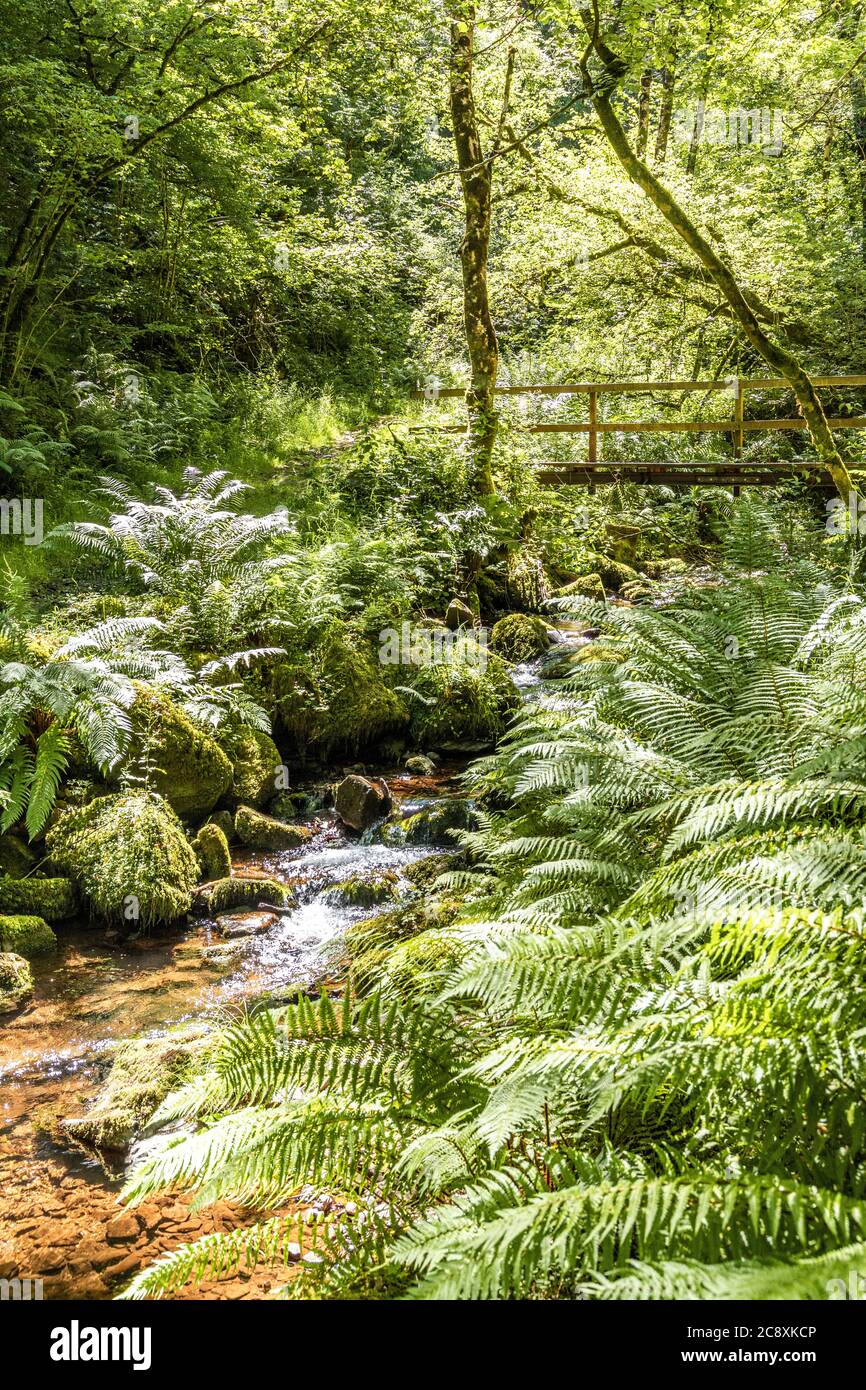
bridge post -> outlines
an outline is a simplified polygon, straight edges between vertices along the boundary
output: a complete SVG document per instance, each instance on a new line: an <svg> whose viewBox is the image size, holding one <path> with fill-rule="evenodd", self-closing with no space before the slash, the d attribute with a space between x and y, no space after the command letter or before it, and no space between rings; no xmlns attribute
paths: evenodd
<svg viewBox="0 0 866 1390"><path fill-rule="evenodd" d="M744 381L738 377L734 379L734 415L732 431L733 457L738 460L742 457L744 438L743 424L744 420ZM733 495L737 498L740 494L740 485L735 483L733 489Z"/></svg>
<svg viewBox="0 0 866 1390"><path fill-rule="evenodd" d="M598 394L597 389L591 387L588 398L589 422L587 461L591 463L597 462L597 432L596 428L598 421ZM595 484L590 482L589 491L590 495L595 494Z"/></svg>

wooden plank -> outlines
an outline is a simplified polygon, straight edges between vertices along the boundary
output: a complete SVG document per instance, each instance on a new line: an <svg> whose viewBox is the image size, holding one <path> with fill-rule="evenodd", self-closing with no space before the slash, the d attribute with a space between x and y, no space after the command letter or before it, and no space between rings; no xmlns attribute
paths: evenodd
<svg viewBox="0 0 866 1390"><path fill-rule="evenodd" d="M731 381L714 379L706 381L694 380L688 381L644 382L632 381L548 383L522 386L497 386L495 390L497 395L553 395L598 392L611 392L619 394L672 391L731 391ZM866 386L866 375L816 376L811 378L814 386ZM741 379L741 387L751 390L791 390L789 384L782 378ZM465 397L466 387L444 387L439 389L436 399ZM410 393L414 399L426 399L424 389L416 389Z"/></svg>

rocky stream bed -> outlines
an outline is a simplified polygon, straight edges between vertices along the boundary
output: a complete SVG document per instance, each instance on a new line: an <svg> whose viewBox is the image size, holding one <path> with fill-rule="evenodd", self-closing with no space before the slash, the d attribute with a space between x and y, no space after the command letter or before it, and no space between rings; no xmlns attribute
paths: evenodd
<svg viewBox="0 0 866 1390"><path fill-rule="evenodd" d="M286 999L299 987L339 978L342 935L350 924L371 915L370 901L350 905L333 885L387 880L395 902L411 888L404 871L420 857L441 852L450 839L411 845L383 834L361 835L343 825L334 810L321 810L303 821L304 842L286 850L232 852L233 878L266 876L289 889L290 908L245 908L232 914L236 922L192 919L186 928L121 941L103 926L81 919L57 928L58 950L33 961L34 991L26 1006L0 1020L0 1278L42 1279L46 1299L111 1298L139 1270L163 1252L209 1232L230 1230L247 1222L250 1214L223 1201L194 1213L186 1197L170 1193L126 1210L117 1202L124 1176L142 1141L114 1154L76 1144L62 1126L94 1115L94 1103L120 1047L128 1038L164 1039L180 1026L203 1033L257 999ZM386 784L395 807L391 818L446 806L460 795L459 774L466 759L420 774L399 768L374 770ZM241 1270L174 1295L195 1298L262 1298L286 1280L290 1270ZM514 680L526 702L540 698L541 687L538 661L514 668ZM330 1195L301 1189L295 1203L299 1224L317 1207L326 1214L335 1201ZM569 645L580 639L568 632L562 637Z"/></svg>

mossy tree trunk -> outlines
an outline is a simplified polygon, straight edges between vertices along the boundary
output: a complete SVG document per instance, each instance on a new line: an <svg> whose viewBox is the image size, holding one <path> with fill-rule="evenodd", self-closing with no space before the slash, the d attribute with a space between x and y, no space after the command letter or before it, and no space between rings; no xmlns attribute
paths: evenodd
<svg viewBox="0 0 866 1390"><path fill-rule="evenodd" d="M498 344L490 306L488 276L488 261L491 226L493 157L485 157L478 124L473 87L475 7L471 0L454 0L450 7L451 22L449 86L453 131L465 211L465 232L460 251L462 270L464 323L471 375L467 396L474 488L479 497L493 494L492 459L497 429L495 391L498 369Z"/></svg>
<svg viewBox="0 0 866 1390"><path fill-rule="evenodd" d="M807 372L793 355L772 341L763 330L730 268L704 237L678 202L636 155L611 103L611 95L627 70L626 64L610 49L598 32L596 12L585 10L582 15L590 37L590 46L604 65L604 77L595 84L589 75L588 54L584 55L582 69L585 86L608 142L621 165L696 256L729 305L746 338L775 374L787 381L795 397L812 439L818 457L846 502L855 491L846 465L840 455L818 394Z"/></svg>

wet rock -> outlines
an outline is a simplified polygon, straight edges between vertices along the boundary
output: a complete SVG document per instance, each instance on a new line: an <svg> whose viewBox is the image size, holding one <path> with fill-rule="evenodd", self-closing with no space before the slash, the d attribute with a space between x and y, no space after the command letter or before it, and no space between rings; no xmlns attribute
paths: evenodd
<svg viewBox="0 0 866 1390"><path fill-rule="evenodd" d="M20 954L9 951L0 953L0 1015L18 1009L32 993L34 988L31 970L27 960Z"/></svg>
<svg viewBox="0 0 866 1390"><path fill-rule="evenodd" d="M459 798L447 798L437 804L398 821L392 822L382 828L382 839L386 844L421 846L454 846L454 838L449 832L455 830L472 829L477 826L477 814L472 802Z"/></svg>
<svg viewBox="0 0 866 1390"><path fill-rule="evenodd" d="M233 969L244 955L251 942L249 938L244 937L202 948L200 955L200 962L203 967L216 970L223 969Z"/></svg>
<svg viewBox="0 0 866 1390"><path fill-rule="evenodd" d="M231 877L231 859L227 839L221 828L210 822L202 827L192 842L192 847L201 868L203 876L208 881L218 880Z"/></svg>
<svg viewBox="0 0 866 1390"><path fill-rule="evenodd" d="M275 851L285 850L299 847L310 839L312 833L309 828L302 826L288 825L272 817L266 816L247 806L243 806L238 809L235 819L236 832L243 843L251 848Z"/></svg>
<svg viewBox="0 0 866 1390"><path fill-rule="evenodd" d="M74 916L76 909L76 894L73 882L67 878L31 878L18 880L7 877L0 877L0 913L20 913L36 915L48 922L62 921Z"/></svg>
<svg viewBox="0 0 866 1390"><path fill-rule="evenodd" d="M277 907L285 907L294 903L294 893L290 887L270 878L245 876L232 878L225 878L200 886L195 892L193 906L196 912L213 915L237 907L255 907L262 903Z"/></svg>
<svg viewBox="0 0 866 1390"><path fill-rule="evenodd" d="M473 626L475 619L472 609L463 599L456 597L449 602L445 616L445 624L451 631L455 631L464 626Z"/></svg>
<svg viewBox="0 0 866 1390"><path fill-rule="evenodd" d="M420 754L409 756L405 761L405 766L407 770L417 775L424 776L430 776L434 774L436 770L436 765L433 760L428 756Z"/></svg>
<svg viewBox="0 0 866 1390"><path fill-rule="evenodd" d="M134 922L140 927L173 922L189 911L194 887L199 877L199 865L177 817L166 801L150 792L127 792L100 798L84 808L67 812L45 838L53 865L74 879L93 912L124 924Z"/></svg>
<svg viewBox="0 0 866 1390"><path fill-rule="evenodd" d="M166 1095L187 1080L202 1057L208 1041L204 1028L197 1025L154 1039L140 1039L124 1043L118 1049L107 1081L99 1093L95 1103L84 1117L63 1120L62 1130L69 1137L89 1148L110 1151L124 1151L147 1122Z"/></svg>
<svg viewBox="0 0 866 1390"><path fill-rule="evenodd" d="M232 781L225 798L235 805L247 805L260 810L271 801L277 792L279 779L282 769L282 760L276 745L267 733L251 728L242 728L219 736L219 743L232 764Z"/></svg>
<svg viewBox="0 0 866 1390"><path fill-rule="evenodd" d="M368 907L394 900L399 896L399 882L397 874L390 870L384 870L365 877L358 875L331 886L324 891L323 896L336 902L345 907Z"/></svg>
<svg viewBox="0 0 866 1390"><path fill-rule="evenodd" d="M373 782L355 773L341 780L335 795L335 810L345 825L360 831L367 829L387 814L391 806L390 792L384 782Z"/></svg>
<svg viewBox="0 0 866 1390"><path fill-rule="evenodd" d="M279 918L276 914L267 912L254 912L222 915L216 918L216 926L221 935L229 939L257 935L266 931L278 923Z"/></svg>
<svg viewBox="0 0 866 1390"><path fill-rule="evenodd" d="M125 1210L108 1223L105 1229L106 1238L110 1241L129 1241L134 1240L138 1237L140 1230L140 1224L135 1214Z"/></svg>
<svg viewBox="0 0 866 1390"><path fill-rule="evenodd" d="M42 918L34 915L1 915L0 920L0 952L11 953L28 958L52 951L58 946L55 934Z"/></svg>

